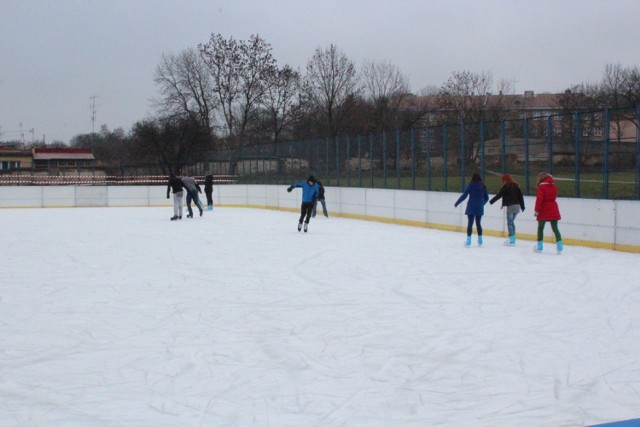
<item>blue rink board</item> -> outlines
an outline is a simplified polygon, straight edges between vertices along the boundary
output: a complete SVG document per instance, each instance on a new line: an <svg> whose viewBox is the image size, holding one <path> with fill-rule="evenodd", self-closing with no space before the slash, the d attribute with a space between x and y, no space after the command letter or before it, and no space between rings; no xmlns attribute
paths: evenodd
<svg viewBox="0 0 640 427"><path fill-rule="evenodd" d="M612 422L610 423L600 424L589 426L592 427L640 427L640 418L636 419L632 419L623 421Z"/></svg>

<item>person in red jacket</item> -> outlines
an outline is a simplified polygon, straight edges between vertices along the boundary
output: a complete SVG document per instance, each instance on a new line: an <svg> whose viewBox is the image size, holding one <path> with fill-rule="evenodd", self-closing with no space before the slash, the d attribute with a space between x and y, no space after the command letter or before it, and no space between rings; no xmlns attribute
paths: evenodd
<svg viewBox="0 0 640 427"><path fill-rule="evenodd" d="M542 172L538 174L538 186L535 205L535 215L538 221L537 236L537 245L533 248L537 252L542 252L543 248L543 241L544 229L547 221L549 221L556 240L557 252L561 253L563 249L562 237L558 228L558 221L562 218L556 200L558 193L558 189L554 182L553 176L546 172Z"/></svg>

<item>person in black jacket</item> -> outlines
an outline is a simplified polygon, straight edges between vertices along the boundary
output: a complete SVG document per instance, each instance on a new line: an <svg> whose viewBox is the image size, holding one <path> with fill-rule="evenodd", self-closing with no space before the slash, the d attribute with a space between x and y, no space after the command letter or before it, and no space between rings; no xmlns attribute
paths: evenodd
<svg viewBox="0 0 640 427"><path fill-rule="evenodd" d="M209 173L205 176L204 190L207 200L207 209L212 211L213 207L212 193L213 191L213 175Z"/></svg>
<svg viewBox="0 0 640 427"><path fill-rule="evenodd" d="M515 218L521 211L524 212L525 208L524 200L522 192L517 182L515 182L510 174L506 173L501 178L503 184L499 191L490 201L490 205L502 198L502 207L506 209L507 226L509 238L505 245L514 246L516 241L515 228Z"/></svg>
<svg viewBox="0 0 640 427"><path fill-rule="evenodd" d="M325 189L322 183L318 179L317 183L319 188L318 195L318 196L314 201L313 209L312 213L312 217L316 217L316 210L318 201L321 201L320 202L322 206L324 216L328 218L328 214L326 206L325 197Z"/></svg>
<svg viewBox="0 0 640 427"><path fill-rule="evenodd" d="M171 198L170 197L170 192L173 191L174 203L174 216L169 219L174 220L182 219L183 199L183 191L184 185L181 179L175 175L171 173L169 180L167 188L167 199Z"/></svg>

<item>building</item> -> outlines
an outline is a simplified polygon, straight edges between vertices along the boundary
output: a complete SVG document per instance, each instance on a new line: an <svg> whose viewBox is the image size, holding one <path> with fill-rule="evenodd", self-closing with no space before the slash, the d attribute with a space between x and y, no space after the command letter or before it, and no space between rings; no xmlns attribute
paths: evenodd
<svg viewBox="0 0 640 427"><path fill-rule="evenodd" d="M32 171L35 173L46 171L49 175L58 175L79 174L82 172L94 171L96 165L96 161L91 149L87 148L51 147L33 147L32 152L33 164Z"/></svg>

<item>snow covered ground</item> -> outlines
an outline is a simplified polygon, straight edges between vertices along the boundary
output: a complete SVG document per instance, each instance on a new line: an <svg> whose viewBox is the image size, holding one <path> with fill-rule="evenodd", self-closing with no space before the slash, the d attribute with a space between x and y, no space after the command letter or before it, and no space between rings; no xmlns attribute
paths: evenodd
<svg viewBox="0 0 640 427"><path fill-rule="evenodd" d="M172 208L0 209L2 229L0 273L0 426L580 426L640 417L640 256L633 254L567 246L563 254L532 252L533 242L522 241L512 248L503 246L503 239L486 237L484 247L463 248L464 234L339 218L314 218L307 234L296 232L297 213L217 207L200 218L171 222Z"/></svg>

